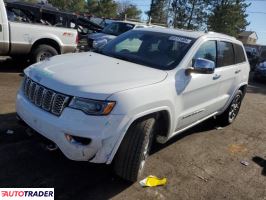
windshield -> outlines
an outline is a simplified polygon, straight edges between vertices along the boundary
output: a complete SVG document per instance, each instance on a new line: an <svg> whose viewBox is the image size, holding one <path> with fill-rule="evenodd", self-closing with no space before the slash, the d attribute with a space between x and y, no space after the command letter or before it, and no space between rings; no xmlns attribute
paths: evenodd
<svg viewBox="0 0 266 200"><path fill-rule="evenodd" d="M114 22L110 24L103 29L102 32L103 33L111 35L113 35L117 36L134 28L134 25L129 23Z"/></svg>
<svg viewBox="0 0 266 200"><path fill-rule="evenodd" d="M167 70L174 69L178 65L193 43L195 39L185 37L176 35L156 32L146 31L137 31L133 30L135 31L130 31L118 37L107 44L101 51L102 54L143 65L144 65L158 69Z"/></svg>

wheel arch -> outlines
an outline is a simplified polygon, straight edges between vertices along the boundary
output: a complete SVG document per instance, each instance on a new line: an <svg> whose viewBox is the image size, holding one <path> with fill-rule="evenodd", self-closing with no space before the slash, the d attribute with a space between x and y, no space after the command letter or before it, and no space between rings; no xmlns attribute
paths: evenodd
<svg viewBox="0 0 266 200"><path fill-rule="evenodd" d="M223 108L219 113L218 115L222 114L228 107L233 99L235 95L238 90L241 90L243 94L243 98L244 97L247 91L247 89L248 83L243 83L239 85L235 90L232 95L229 99L225 106Z"/></svg>
<svg viewBox="0 0 266 200"><path fill-rule="evenodd" d="M61 49L60 45L56 40L48 38L44 38L40 39L34 42L31 48L31 54L38 46L43 45L48 45L53 47L54 48L55 48L59 55L60 53L61 55Z"/></svg>
<svg viewBox="0 0 266 200"><path fill-rule="evenodd" d="M160 131L156 133L155 137L160 136L167 138L168 136L171 131L171 124L172 126L171 119L171 113L169 109L170 108L163 107L165 108L159 108L143 112L131 118L128 123L125 130L120 136L111 154L106 163L109 164L111 163L115 156L119 148L119 147L123 140L128 130L133 124L142 119L149 117L153 117L156 119L157 125L159 120L161 121L159 129Z"/></svg>
<svg viewBox="0 0 266 200"><path fill-rule="evenodd" d="M247 91L247 88L248 84L244 84L240 86L238 90L241 90L243 94L244 97Z"/></svg>

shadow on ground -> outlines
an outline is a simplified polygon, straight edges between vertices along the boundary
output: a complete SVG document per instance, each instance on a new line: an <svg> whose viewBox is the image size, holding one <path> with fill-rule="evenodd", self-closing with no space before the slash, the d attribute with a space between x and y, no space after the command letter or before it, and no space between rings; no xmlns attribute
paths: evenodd
<svg viewBox="0 0 266 200"><path fill-rule="evenodd" d="M85 162L77 162L68 160L60 151L52 152L47 151L43 142L39 136L28 136L26 133L26 128L17 122L15 113L0 115L0 187L55 187L56 199L85 199L109 199L120 193L124 190L128 188L131 184L122 180L113 174L111 166L97 164L93 164ZM210 130L215 128L213 119L211 119L202 124L197 126L186 132L177 136L168 143L164 145L160 145L153 153L189 135ZM11 135L6 134L7 130L11 130L15 133Z"/></svg>
<svg viewBox="0 0 266 200"><path fill-rule="evenodd" d="M204 122L197 125L191 128L186 131L181 133L174 137L166 143L164 144L160 144L156 143L153 147L151 153L152 154L153 154L174 143L181 139L193 134L199 134L197 133L203 134L209 131L217 128L218 126L219 128L219 124L214 118L210 118Z"/></svg>
<svg viewBox="0 0 266 200"><path fill-rule="evenodd" d="M262 167L262 171L261 174L265 176L266 176L266 160L258 156L256 156L252 158L253 162L254 162L260 166Z"/></svg>
<svg viewBox="0 0 266 200"><path fill-rule="evenodd" d="M266 95L266 84L255 82L251 82L248 87L247 89L247 93L261 94Z"/></svg>
<svg viewBox="0 0 266 200"><path fill-rule="evenodd" d="M30 65L30 63L22 59L17 59L5 58L1 58L0 56L0 74L1 72L10 73L19 73L23 72L24 69Z"/></svg>
<svg viewBox="0 0 266 200"><path fill-rule="evenodd" d="M131 185L131 184L120 179L114 175L110 166L97 164L93 164L85 162L77 162L68 160L60 151L52 152L47 151L39 136L28 136L25 132L25 127L18 124L16 120L16 116L13 112L12 114L0 115L0 187L54 187L56 195L56 199L77 199L81 200L94 199L109 199L120 193ZM6 130L12 130L15 134L8 135Z"/></svg>

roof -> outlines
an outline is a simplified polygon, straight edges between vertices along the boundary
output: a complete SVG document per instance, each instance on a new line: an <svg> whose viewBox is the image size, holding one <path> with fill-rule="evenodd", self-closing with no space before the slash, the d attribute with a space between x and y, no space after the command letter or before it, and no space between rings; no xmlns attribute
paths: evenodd
<svg viewBox="0 0 266 200"><path fill-rule="evenodd" d="M183 36L185 36L191 38L197 38L202 36L206 33L202 32L193 31L177 29L169 28L153 27L154 28L144 29L136 29L139 30L143 30L153 32L163 33L172 34Z"/></svg>
<svg viewBox="0 0 266 200"><path fill-rule="evenodd" d="M126 23L137 25L147 25L144 23L139 22L124 20L125 21L117 20L119 21L114 21L112 22Z"/></svg>
<svg viewBox="0 0 266 200"><path fill-rule="evenodd" d="M241 36L248 37L253 34L255 33L255 34L258 39L257 33L254 31L245 31L243 32L242 32L238 35Z"/></svg>
<svg viewBox="0 0 266 200"><path fill-rule="evenodd" d="M197 39L198 38L202 36L208 36L222 38L230 40L236 40L236 38L223 34L214 32L210 32L194 31L182 29L165 28L155 27L154 28L144 29L139 29L137 30L142 30L154 32L158 32L170 34L173 34L186 37L193 38Z"/></svg>

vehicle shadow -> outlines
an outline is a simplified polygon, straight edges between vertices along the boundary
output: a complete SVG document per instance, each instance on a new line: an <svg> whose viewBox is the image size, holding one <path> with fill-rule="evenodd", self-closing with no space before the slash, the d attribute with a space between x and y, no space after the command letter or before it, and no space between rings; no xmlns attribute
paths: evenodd
<svg viewBox="0 0 266 200"><path fill-rule="evenodd" d="M22 73L24 69L30 65L30 63L25 60L21 59L16 59L6 58L0 57L0 73Z"/></svg>
<svg viewBox="0 0 266 200"><path fill-rule="evenodd" d="M167 142L165 144L161 144L155 143L154 144L151 150L150 154L153 154L158 152L164 148L165 148L176 142L181 139L190 135L195 134L201 133L201 134L206 132L218 128L216 127L220 127L219 123L213 118L211 118L207 120L177 135L172 138Z"/></svg>
<svg viewBox="0 0 266 200"><path fill-rule="evenodd" d="M111 166L98 164L94 164L87 162L78 162L69 160L59 151L51 152L47 151L39 136L30 136L26 134L26 128L18 124L15 113L0 115L0 187L16 187L27 188L32 187L51 188L55 188L56 199L63 200L77 199L81 200L94 199L109 199L120 193L131 185L131 183L126 182L117 177L113 172ZM13 130L14 134L7 134L7 130Z"/></svg>
<svg viewBox="0 0 266 200"><path fill-rule="evenodd" d="M262 167L262 173L261 174L265 176L266 176L266 160L258 156L256 156L252 158L253 162L254 162L260 166Z"/></svg>
<svg viewBox="0 0 266 200"><path fill-rule="evenodd" d="M248 85L247 92L248 93L261 94L266 95L266 89L265 84L260 83L256 82L252 81L254 82L252 82Z"/></svg>

